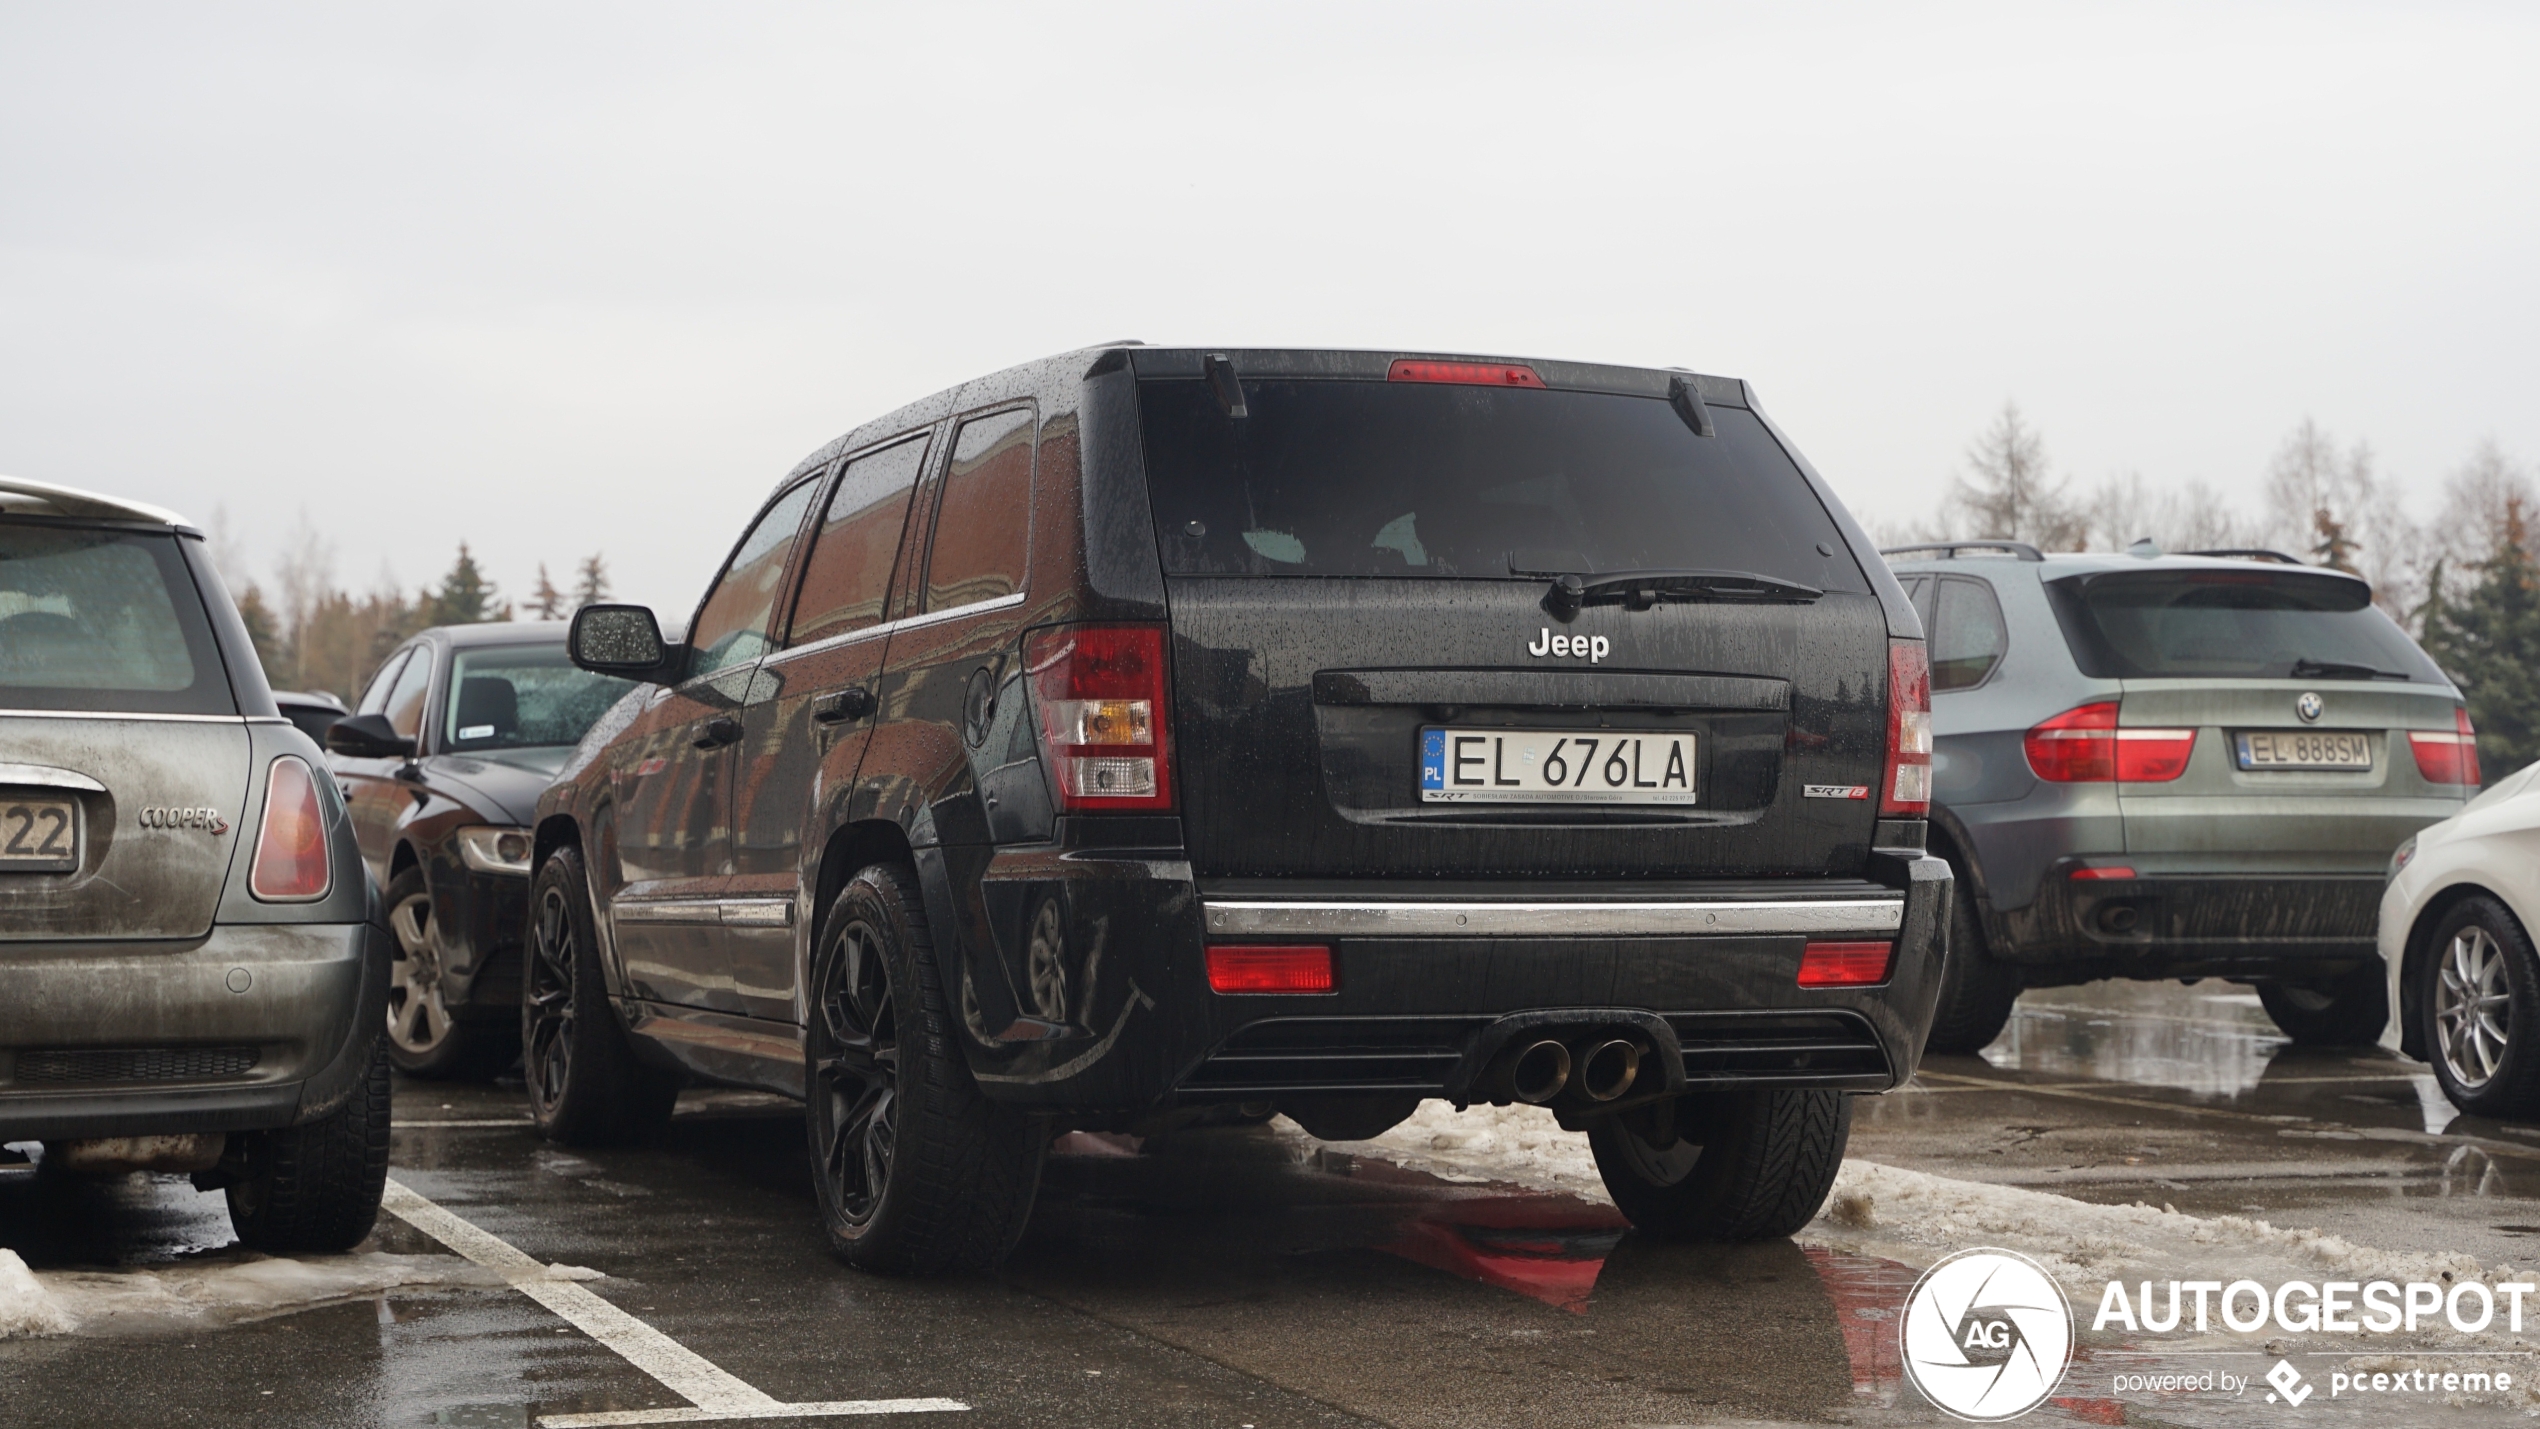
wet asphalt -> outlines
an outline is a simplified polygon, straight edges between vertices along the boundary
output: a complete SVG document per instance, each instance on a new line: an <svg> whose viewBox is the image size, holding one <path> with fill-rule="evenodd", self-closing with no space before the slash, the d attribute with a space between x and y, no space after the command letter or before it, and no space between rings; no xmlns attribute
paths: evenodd
<svg viewBox="0 0 2540 1429"><path fill-rule="evenodd" d="M1302 1148L1266 1129L1204 1131L1147 1141L1071 1136L1057 1148L1026 1243L999 1274L929 1281L868 1277L830 1260L815 1222L798 1112L770 1098L694 1092L654 1146L566 1153L528 1131L516 1086L404 1083L398 1088L395 1179L537 1260L602 1271L585 1288L781 1404L907 1398L960 1400L967 1411L789 1422L993 1425L1653 1425L1728 1422L1940 1422L1894 1392L1893 1315L1914 1275L1902 1265L1791 1242L1737 1248L1665 1246L1632 1234L1608 1206L1505 1186L1451 1184L1365 1158ZM2318 1054L2289 1049L2239 988L2118 985L2030 992L2005 1037L1981 1058L1934 1059L1909 1090L1860 1102L1851 1154L1940 1175L2311 1226L2389 1250L2464 1250L2486 1261L2527 1261L2540 1237L2540 1129L2455 1119L2419 1067L2377 1052ZM486 1284L405 1286L240 1323L164 1318L46 1339L0 1341L0 1424L533 1425L543 1416L677 1407L688 1401L524 1293ZM39 1270L215 1268L239 1262L219 1199L164 1176L100 1182L0 1169L0 1240ZM385 1215L369 1250L447 1258L443 1244ZM2083 1405L2042 1409L2034 1419L2112 1423Z"/></svg>

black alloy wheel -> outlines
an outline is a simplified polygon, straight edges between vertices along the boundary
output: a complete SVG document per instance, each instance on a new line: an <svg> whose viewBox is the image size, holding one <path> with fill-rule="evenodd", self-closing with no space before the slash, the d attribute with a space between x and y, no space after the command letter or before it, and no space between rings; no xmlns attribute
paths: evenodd
<svg viewBox="0 0 2540 1429"><path fill-rule="evenodd" d="M986 1099L958 1049L961 1029L937 966L915 875L900 865L873 865L856 874L824 915L811 962L809 1024L805 1031L806 1130L817 1196L832 1248L845 1261L869 1270L921 1273L994 1266L1022 1235L1037 1188L1047 1137L1034 1119Z"/></svg>
<svg viewBox="0 0 2540 1429"><path fill-rule="evenodd" d="M809 1133L825 1206L834 1224L859 1231L869 1226L888 1186L896 1144L895 1109L900 1053L890 971L880 949L880 936L862 910L851 908L833 931L819 963L821 979L815 989L814 1018L807 1039L810 1079Z"/></svg>
<svg viewBox="0 0 2540 1429"><path fill-rule="evenodd" d="M546 1138L570 1145L603 1145L640 1139L666 1123L675 1103L680 1079L639 1060L605 994L586 872L578 849L559 849L538 871L531 892L530 944L524 966L521 1036L525 1080L534 1122Z"/></svg>

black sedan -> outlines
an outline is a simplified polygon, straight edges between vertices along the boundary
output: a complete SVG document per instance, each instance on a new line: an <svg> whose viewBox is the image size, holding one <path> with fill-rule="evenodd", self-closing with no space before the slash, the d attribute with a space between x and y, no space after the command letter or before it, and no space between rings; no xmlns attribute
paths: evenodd
<svg viewBox="0 0 2540 1429"><path fill-rule="evenodd" d="M452 1077L493 1075L518 1055L522 936L534 801L589 727L633 686L626 681L581 671L566 659L564 624L502 622L424 630L396 649L373 676L354 712L326 732L330 763L351 811L363 857L381 886L398 947L386 1019L391 1060L412 1075Z"/></svg>

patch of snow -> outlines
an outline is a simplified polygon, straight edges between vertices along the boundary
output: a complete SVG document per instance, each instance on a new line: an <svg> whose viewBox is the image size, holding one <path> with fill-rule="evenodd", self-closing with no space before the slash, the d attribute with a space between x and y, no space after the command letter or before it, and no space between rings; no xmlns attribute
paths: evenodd
<svg viewBox="0 0 2540 1429"><path fill-rule="evenodd" d="M1563 1193L1600 1203L1609 1201L1584 1134L1562 1130L1550 1110L1540 1107L1475 1105L1460 1113L1443 1100L1427 1100L1404 1122L1370 1141L1320 1143L1283 1116L1272 1125L1297 1143L1372 1157L1457 1182L1498 1182Z"/></svg>
<svg viewBox="0 0 2540 1429"><path fill-rule="evenodd" d="M66 1334L77 1328L77 1319L61 1305L14 1251L0 1248L0 1339Z"/></svg>
<svg viewBox="0 0 2540 1429"><path fill-rule="evenodd" d="M45 1271L34 1276L54 1302L90 1333L137 1333L244 1322L335 1301L373 1296L391 1289L439 1286L501 1288L502 1277L455 1256L370 1253L286 1258L225 1251L196 1260L158 1268L112 1271ZM584 1278L595 1271L556 1278Z"/></svg>
<svg viewBox="0 0 2540 1429"><path fill-rule="evenodd" d="M592 1268L554 1263L545 1267L541 1278L549 1281L584 1282L607 1278L604 1273Z"/></svg>

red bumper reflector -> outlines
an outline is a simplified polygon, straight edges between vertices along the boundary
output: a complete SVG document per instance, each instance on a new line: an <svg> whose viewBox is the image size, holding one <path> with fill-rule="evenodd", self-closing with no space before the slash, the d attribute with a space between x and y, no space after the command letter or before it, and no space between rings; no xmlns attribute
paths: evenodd
<svg viewBox="0 0 2540 1429"><path fill-rule="evenodd" d="M1797 976L1798 985L1804 987L1841 987L1874 985L1888 978L1894 950L1892 942L1813 942L1806 945Z"/></svg>
<svg viewBox="0 0 2540 1429"><path fill-rule="evenodd" d="M1525 365L1398 359L1389 364L1388 381L1500 386L1542 389L1547 386L1532 368Z"/></svg>
<svg viewBox="0 0 2540 1429"><path fill-rule="evenodd" d="M1332 991L1335 985L1331 949L1323 946L1210 946L1205 949L1209 984L1215 993L1316 993Z"/></svg>
<svg viewBox="0 0 2540 1429"><path fill-rule="evenodd" d="M2106 866L2102 867L2083 867L2074 869L2068 877L2073 881L2135 880L2138 875L2134 868L2126 866Z"/></svg>

